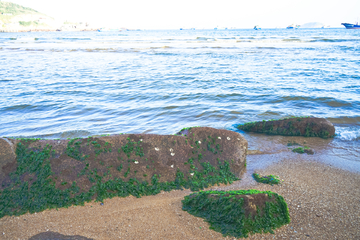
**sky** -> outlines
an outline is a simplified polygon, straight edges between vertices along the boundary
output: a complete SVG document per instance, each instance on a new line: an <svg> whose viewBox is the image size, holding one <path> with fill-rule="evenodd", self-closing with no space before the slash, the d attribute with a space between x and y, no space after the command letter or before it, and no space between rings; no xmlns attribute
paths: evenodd
<svg viewBox="0 0 360 240"><path fill-rule="evenodd" d="M340 27L342 22L354 23L360 20L360 0L246 0L223 0L219 1L199 0L117 0L47 0L5 0L32 8L54 18L60 22L66 21L79 22L87 22L96 27L123 27L131 29L156 29L203 28L225 27L230 28L253 28L256 24L263 28L284 28L291 24L303 24L311 22L320 22L327 26Z"/></svg>

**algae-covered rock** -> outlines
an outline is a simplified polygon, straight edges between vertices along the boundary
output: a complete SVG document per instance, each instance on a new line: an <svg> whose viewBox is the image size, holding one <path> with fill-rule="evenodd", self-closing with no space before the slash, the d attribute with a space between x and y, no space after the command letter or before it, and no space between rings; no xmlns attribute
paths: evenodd
<svg viewBox="0 0 360 240"><path fill-rule="evenodd" d="M252 175L254 179L258 182L272 185L275 184L279 184L281 181L279 177L275 175L261 176L257 173L253 173L253 175Z"/></svg>
<svg viewBox="0 0 360 240"><path fill-rule="evenodd" d="M236 191L203 191L191 194L185 197L183 201L183 210L195 216L203 218L210 224L210 228L221 233L225 236L230 236L238 238L243 237L247 237L249 233L273 233L273 230L291 222L287 205L283 197L270 191L246 190L238 190Z"/></svg>
<svg viewBox="0 0 360 240"><path fill-rule="evenodd" d="M252 122L243 124L237 126L238 129L249 132L265 133L271 135L297 136L313 137L330 138L335 137L335 129L332 123L327 120L323 118L303 117L295 117L281 120L275 120L256 122Z"/></svg>
<svg viewBox="0 0 360 240"><path fill-rule="evenodd" d="M7 154L0 155L0 162L11 161L2 167L4 174L0 181L0 217L7 215L19 215L28 212L36 212L51 208L55 208L81 204L95 199L101 201L106 198L118 196L122 197L133 195L137 197L156 194L163 190L167 191L186 188L196 191L220 183L228 184L238 179L245 166L247 142L240 134L232 131L202 127L189 129L187 136L144 134L129 134L59 140L19 139L6 139L12 143L17 158L4 161L1 157L11 155L10 143L3 151ZM0 143L6 140L2 139Z"/></svg>

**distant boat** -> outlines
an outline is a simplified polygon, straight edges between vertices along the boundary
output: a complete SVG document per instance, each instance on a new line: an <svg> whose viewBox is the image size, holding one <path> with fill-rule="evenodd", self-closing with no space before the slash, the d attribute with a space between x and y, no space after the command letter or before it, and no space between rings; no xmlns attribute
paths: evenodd
<svg viewBox="0 0 360 240"><path fill-rule="evenodd" d="M225 27L215 27L214 30L227 30L229 28Z"/></svg>
<svg viewBox="0 0 360 240"><path fill-rule="evenodd" d="M122 31L119 29L113 29L105 28L102 28L98 29L98 32L113 32L116 31L114 32Z"/></svg>
<svg viewBox="0 0 360 240"><path fill-rule="evenodd" d="M255 27L254 25L254 30L261 30L261 29L257 24Z"/></svg>
<svg viewBox="0 0 360 240"><path fill-rule="evenodd" d="M347 29L360 29L360 26L358 22L356 22L356 24L345 23L341 23L342 26L343 24L346 28Z"/></svg>
<svg viewBox="0 0 360 240"><path fill-rule="evenodd" d="M300 25L296 25L292 24L288 26L287 25L287 29L296 29L300 27Z"/></svg>

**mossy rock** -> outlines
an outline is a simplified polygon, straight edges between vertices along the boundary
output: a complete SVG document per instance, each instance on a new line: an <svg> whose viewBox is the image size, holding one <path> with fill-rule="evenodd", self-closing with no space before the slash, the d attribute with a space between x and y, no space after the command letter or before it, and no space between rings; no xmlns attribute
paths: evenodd
<svg viewBox="0 0 360 240"><path fill-rule="evenodd" d="M286 119L278 120L274 120L255 122L246 123L241 125L237 125L237 129L249 132L264 133L271 135L296 136L314 137L327 138L333 138L335 135L335 129L332 123L327 120L323 118L305 117L295 117Z"/></svg>
<svg viewBox="0 0 360 240"><path fill-rule="evenodd" d="M250 234L257 233L274 233L273 230L282 226L290 223L289 211L286 203L283 197L270 191L246 190L238 190L234 191L203 191L187 195L183 201L183 210L195 216L203 218L210 224L210 228L223 234L224 237L229 236L239 238L246 237Z"/></svg>
<svg viewBox="0 0 360 240"><path fill-rule="evenodd" d="M279 184L281 181L279 177L275 175L261 176L259 174L255 173L252 174L254 175L252 175L255 180L260 183L270 184L271 185L275 184Z"/></svg>
<svg viewBox="0 0 360 240"><path fill-rule="evenodd" d="M314 150L310 149L311 148L304 146L306 147L299 147L292 149L292 153L293 152L301 154L306 153L309 155L313 155L314 154Z"/></svg>
<svg viewBox="0 0 360 240"><path fill-rule="evenodd" d="M67 207L73 205L80 205L93 200L102 201L107 198L117 197L125 197L131 195L138 197L157 194L161 191L168 191L185 188L197 191L216 184L227 184L239 179L240 174L245 168L247 141L238 133L232 131L198 127L190 129L187 136L145 134L129 134L59 140L19 139L0 139L0 162L3 173L0 177L0 218L6 215L20 215L28 212L32 213L51 208Z"/></svg>

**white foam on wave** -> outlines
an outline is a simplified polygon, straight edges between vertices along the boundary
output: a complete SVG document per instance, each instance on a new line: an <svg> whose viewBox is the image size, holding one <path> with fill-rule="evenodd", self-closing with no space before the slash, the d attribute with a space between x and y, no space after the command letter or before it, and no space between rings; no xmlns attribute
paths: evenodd
<svg viewBox="0 0 360 240"><path fill-rule="evenodd" d="M351 141L360 140L360 127L336 127L336 138L338 138L345 141Z"/></svg>
<svg viewBox="0 0 360 240"><path fill-rule="evenodd" d="M16 41L23 41L21 42L28 41L36 41L37 39L33 37L18 37L17 36Z"/></svg>

